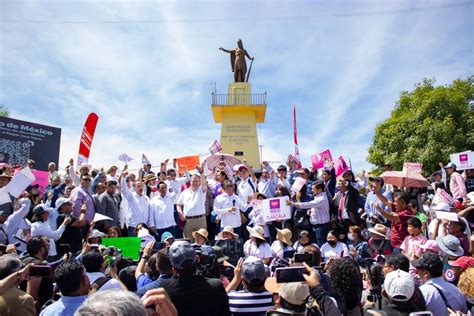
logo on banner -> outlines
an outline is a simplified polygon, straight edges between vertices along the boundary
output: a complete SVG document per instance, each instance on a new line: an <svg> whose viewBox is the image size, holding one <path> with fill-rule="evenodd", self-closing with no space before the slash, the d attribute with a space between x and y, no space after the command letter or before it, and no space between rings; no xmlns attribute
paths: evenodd
<svg viewBox="0 0 474 316"><path fill-rule="evenodd" d="M468 155L465 153L459 155L460 166L463 167L464 167L468 165Z"/></svg>

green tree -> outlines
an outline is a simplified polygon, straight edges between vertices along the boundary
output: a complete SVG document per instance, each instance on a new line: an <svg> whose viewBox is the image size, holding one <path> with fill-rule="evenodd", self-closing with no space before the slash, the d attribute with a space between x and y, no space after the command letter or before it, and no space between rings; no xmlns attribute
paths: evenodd
<svg viewBox="0 0 474 316"><path fill-rule="evenodd" d="M404 162L423 162L424 175L428 175L439 169L439 162L449 162L449 154L474 149L474 75L466 79L459 79L446 86L434 86L435 79L425 79L420 83L416 84L412 92L403 91L389 118L377 125L369 152L368 161L377 166L379 172L384 162L390 162L396 170L401 170Z"/></svg>
<svg viewBox="0 0 474 316"><path fill-rule="evenodd" d="M0 106L0 117L9 117L9 112L7 108L5 107L7 106L1 105Z"/></svg>

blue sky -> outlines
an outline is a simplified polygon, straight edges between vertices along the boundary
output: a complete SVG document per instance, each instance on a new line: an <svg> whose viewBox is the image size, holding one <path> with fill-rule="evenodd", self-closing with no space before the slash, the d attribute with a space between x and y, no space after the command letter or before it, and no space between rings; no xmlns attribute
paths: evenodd
<svg viewBox="0 0 474 316"><path fill-rule="evenodd" d="M237 38L242 38L245 47L255 59L250 80L254 93L268 92L266 123L258 127L264 160L280 162L292 151L292 105L297 105L299 140L303 164L309 165L311 154L330 148L334 156L342 155L351 160L355 170L371 169L366 157L376 124L389 116L401 91L410 89L424 78L436 78L438 84L447 84L457 78L465 78L473 73L473 4L448 7L463 2L457 1L158 1L7 1L0 2L0 102L9 108L12 117L63 128L60 161L63 166L69 158L77 156L80 134L87 114L94 110L100 117L89 162L97 166L113 164L122 152L138 159L143 151L155 165L167 158L206 152L210 142L220 136L220 125L214 124L210 104L214 82L219 93L225 93L232 76L227 55L219 51L218 47L235 48ZM419 11L415 8L432 8Z"/></svg>

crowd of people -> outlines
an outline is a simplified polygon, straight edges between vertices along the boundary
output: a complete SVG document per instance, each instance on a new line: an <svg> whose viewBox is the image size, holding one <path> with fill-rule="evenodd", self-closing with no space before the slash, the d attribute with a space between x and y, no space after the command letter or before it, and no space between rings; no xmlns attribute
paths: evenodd
<svg viewBox="0 0 474 316"><path fill-rule="evenodd" d="M165 162L155 168L148 164L133 173L127 166L95 169L85 163L75 168L73 159L60 173L54 163L49 164L49 184L42 193L37 185L30 186L19 196L10 196L4 189L14 176L17 166L0 165L0 191L3 197L0 206L0 315L349 315L472 315L474 311L474 203L474 170L457 171L455 163L449 163L431 176L431 185L424 188L401 188L388 183L382 178L348 170L338 177L329 162L320 170L299 168L293 163L273 169L266 161L256 170L245 163L232 166L222 160L215 165L205 164L179 173ZM135 261L122 254L122 249L102 244L104 238L138 237L141 241L140 257ZM266 222L261 200L282 197L291 212L291 217ZM30 160L27 167L34 169L34 161ZM295 190L294 182L305 184ZM385 170L391 170L392 166L386 163Z"/></svg>

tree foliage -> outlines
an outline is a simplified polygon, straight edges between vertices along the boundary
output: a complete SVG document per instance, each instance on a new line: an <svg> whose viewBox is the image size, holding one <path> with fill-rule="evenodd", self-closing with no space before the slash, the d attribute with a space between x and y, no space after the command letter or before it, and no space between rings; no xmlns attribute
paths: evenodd
<svg viewBox="0 0 474 316"><path fill-rule="evenodd" d="M3 105L0 105L0 117L9 117L9 112L7 108Z"/></svg>
<svg viewBox="0 0 474 316"><path fill-rule="evenodd" d="M448 86L434 86L435 79L424 79L422 83L416 84L414 90L410 92L404 91L388 119L378 124L369 151L368 161L380 168L385 162L390 162L396 170L401 170L404 162L422 162L425 176L439 169L439 162L449 162L449 154L474 149L474 75L469 78L456 80Z"/></svg>

